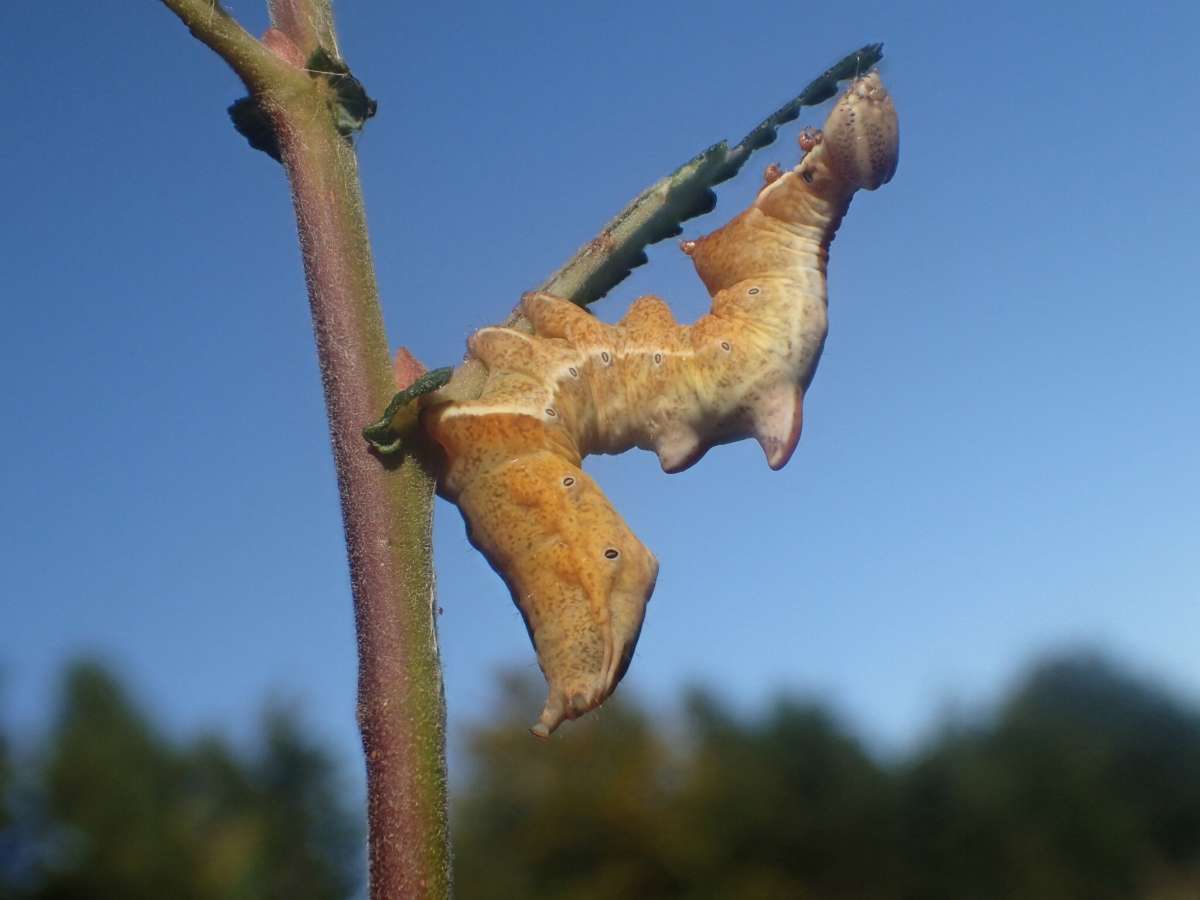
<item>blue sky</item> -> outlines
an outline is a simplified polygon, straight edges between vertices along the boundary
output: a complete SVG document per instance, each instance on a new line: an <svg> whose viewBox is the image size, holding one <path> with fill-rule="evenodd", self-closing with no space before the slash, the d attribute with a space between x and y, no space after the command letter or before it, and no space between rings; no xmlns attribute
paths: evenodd
<svg viewBox="0 0 1200 900"><path fill-rule="evenodd" d="M703 682L749 711L781 689L819 695L879 747L905 747L951 706L986 703L1039 652L1085 641L1200 698L1200 422L1197 91L1193 46L1200 16L1191 5L1091 3L1086 18L1046 4L521 4L459 4L428 9L359 1L337 8L344 55L381 105L358 145L388 330L432 367L457 360L472 329L495 321L642 188L716 139L739 137L841 54L870 40L886 42L883 72L901 114L902 158L894 183L856 200L830 256L831 336L807 404L805 437L788 468L772 474L752 443L719 448L688 473L666 478L650 453L589 460L590 469L663 565L636 657L621 689L665 706L685 683ZM265 695L294 696L350 763L355 760L353 625L335 485L289 198L280 170L234 135L223 110L240 92L236 79L156 3L10 6L2 16L9 137L3 144L3 419L0 556L5 585L0 635L0 721L23 730L42 724L61 662L85 650L111 659L171 728L247 731ZM443 655L452 729L488 717L499 668L537 669L521 622L499 580L467 544L457 511L439 503L436 531ZM611 321L641 292L662 294L690 321L708 302L686 259L670 241L596 310ZM795 160L795 125L721 190L718 211L687 226L691 237L715 228L747 203L767 162ZM266 26L258 0L230 5L253 31Z"/></svg>

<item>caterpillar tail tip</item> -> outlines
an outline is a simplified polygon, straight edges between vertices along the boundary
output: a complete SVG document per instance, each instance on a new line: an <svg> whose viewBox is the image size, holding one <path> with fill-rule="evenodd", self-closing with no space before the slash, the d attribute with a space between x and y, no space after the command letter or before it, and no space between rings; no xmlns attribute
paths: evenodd
<svg viewBox="0 0 1200 900"><path fill-rule="evenodd" d="M568 716L568 712L563 703L552 695L547 701L539 716L539 720L530 727L529 731L536 738L543 741L548 740L550 736Z"/></svg>

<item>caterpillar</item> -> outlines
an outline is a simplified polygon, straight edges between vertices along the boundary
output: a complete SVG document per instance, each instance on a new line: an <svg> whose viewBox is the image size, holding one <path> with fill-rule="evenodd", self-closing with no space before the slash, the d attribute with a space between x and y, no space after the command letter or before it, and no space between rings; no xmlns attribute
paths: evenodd
<svg viewBox="0 0 1200 900"><path fill-rule="evenodd" d="M532 732L540 738L602 703L613 691L631 661L660 566L580 465L589 453L616 454L634 447L655 451L665 472L680 472L697 462L711 446L755 437L773 470L787 464L801 434L803 403L823 348L827 328L826 269L828 248L857 189L873 190L892 179L898 159L898 123L894 106L877 73L857 78L835 104L822 129L801 133L802 161L788 172L771 165L753 205L717 231L682 245L712 298L711 311L689 326L677 323L664 300L641 296L616 325L605 324L569 301L536 291L522 297L521 308L534 334L501 327L479 329L468 341L468 355L484 363L489 373L478 400L429 404L421 424L445 452L438 490L460 508L472 542L502 577L522 613L548 686L548 697Z"/></svg>

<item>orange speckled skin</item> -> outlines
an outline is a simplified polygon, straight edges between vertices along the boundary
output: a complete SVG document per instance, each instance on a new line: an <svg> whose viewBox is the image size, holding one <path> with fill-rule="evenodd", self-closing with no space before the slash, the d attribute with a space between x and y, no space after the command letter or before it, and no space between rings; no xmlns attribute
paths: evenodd
<svg viewBox="0 0 1200 900"><path fill-rule="evenodd" d="M800 142L809 152L790 172L768 169L768 180L751 207L713 234L683 244L713 299L711 312L688 327L677 323L665 302L651 295L636 300L619 324L609 326L565 300L537 292L523 297L522 310L534 327L534 336L503 328L482 328L469 341L469 353L487 366L489 375L479 400L430 406L422 421L447 454L439 489L463 512L472 541L503 577L526 620L550 693L533 733L545 737L561 723L595 708L612 692L630 662L659 566L579 464L588 453L618 453L635 446L656 451L665 472L685 470L716 444L754 436L775 470L788 461L800 436L803 399L819 359L827 328L825 279L827 250L856 189L874 189L892 178L898 156L898 127L894 107L875 72L856 80L834 106L821 134L806 131Z"/></svg>

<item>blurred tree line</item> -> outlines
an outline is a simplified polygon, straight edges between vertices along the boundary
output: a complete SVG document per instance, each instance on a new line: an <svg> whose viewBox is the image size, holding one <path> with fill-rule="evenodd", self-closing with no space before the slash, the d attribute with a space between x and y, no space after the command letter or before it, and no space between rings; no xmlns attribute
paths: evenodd
<svg viewBox="0 0 1200 900"><path fill-rule="evenodd" d="M987 716L952 721L902 759L875 759L824 706L783 696L758 717L738 716L702 690L689 693L679 714L664 724L624 696L541 745L528 736L526 717L541 699L532 679L508 679L492 719L469 732L470 775L458 792L455 809L457 895L461 898L903 898L907 900L1127 898L1194 900L1200 896L1200 710L1097 657L1076 654L1042 662ZM70 668L51 729L35 753L17 749L0 734L0 898L335 898L361 895L364 861L360 811L349 804L329 754L306 735L294 714L268 708L257 752L238 754L217 737L171 742L158 733L104 668L85 663Z"/></svg>
<svg viewBox="0 0 1200 900"><path fill-rule="evenodd" d="M1200 899L1200 713L1164 691L1090 655L1072 655L1041 663L986 720L951 722L906 759L878 761L820 704L784 697L755 720L740 719L703 691L686 697L681 723L666 728L625 698L616 698L589 721L575 722L547 746L532 744L522 727L540 699L533 685L510 684L511 702L497 721L472 732L473 775L456 808L457 895L461 898L746 898L957 900L1103 900L1123 898Z"/></svg>
<svg viewBox="0 0 1200 900"><path fill-rule="evenodd" d="M94 663L79 663L66 671L61 699L46 740L23 762L0 737L0 897L28 900L198 900L210 898L287 898L321 900L351 896L358 889L366 862L358 812L345 801L329 755L304 734L299 719L285 708L267 707L256 753L239 755L220 737L204 737L189 742L169 741L154 729L109 672Z"/></svg>

